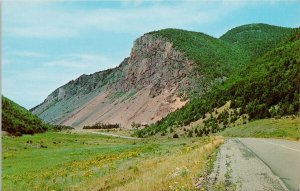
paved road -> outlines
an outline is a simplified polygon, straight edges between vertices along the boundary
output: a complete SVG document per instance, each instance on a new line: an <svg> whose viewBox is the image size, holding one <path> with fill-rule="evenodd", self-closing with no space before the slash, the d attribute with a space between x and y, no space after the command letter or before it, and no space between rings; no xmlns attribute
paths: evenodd
<svg viewBox="0 0 300 191"><path fill-rule="evenodd" d="M97 134L105 136L116 137L125 139L129 139L138 140L143 138L141 138L133 137L120 135L108 133L101 132L93 130L73 130L74 133L90 133Z"/></svg>
<svg viewBox="0 0 300 191"><path fill-rule="evenodd" d="M237 190L245 190L249 191L256 190L266 190L270 191L287 190L300 190L300 142L282 140L249 138L237 138L235 139L228 139L220 148L214 167L213 171L210 176L211 184L213 185L217 185L223 182L223 184L233 186L237 187Z"/></svg>
<svg viewBox="0 0 300 191"><path fill-rule="evenodd" d="M241 139L237 139L248 148L270 168L276 176L277 175L283 181L289 190L300 190L300 142L274 139L265 139L245 138Z"/></svg>

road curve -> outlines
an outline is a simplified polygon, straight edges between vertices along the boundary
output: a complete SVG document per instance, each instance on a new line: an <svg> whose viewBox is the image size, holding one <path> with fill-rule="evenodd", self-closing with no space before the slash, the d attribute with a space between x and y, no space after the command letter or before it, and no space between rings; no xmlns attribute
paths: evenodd
<svg viewBox="0 0 300 191"><path fill-rule="evenodd" d="M275 139L248 138L240 138L237 140L249 149L269 167L273 172L276 175L283 181L289 190L300 190L300 142Z"/></svg>

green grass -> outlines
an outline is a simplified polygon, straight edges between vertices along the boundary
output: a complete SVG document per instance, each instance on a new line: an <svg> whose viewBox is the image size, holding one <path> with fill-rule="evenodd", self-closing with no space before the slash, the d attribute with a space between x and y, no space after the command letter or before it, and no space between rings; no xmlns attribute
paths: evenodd
<svg viewBox="0 0 300 191"><path fill-rule="evenodd" d="M269 138L281 138L286 139L299 140L300 136L300 116L295 118L271 119L266 119L258 120L242 125L226 129L225 131L219 133L220 135L232 137L248 137Z"/></svg>
<svg viewBox="0 0 300 191"><path fill-rule="evenodd" d="M14 137L2 136L2 190L11 190L15 191L22 190L87 190L116 188L124 184L128 184L140 177L149 177L144 174L158 169L163 169L163 172L168 173L164 168L169 165L159 165L167 162L171 164L176 161L183 163L178 157L189 156L189 153L200 152L199 148L211 142L210 138L192 139L154 139L132 140L107 137L94 134L74 134L66 132L47 132L47 133L31 135L24 135L21 137ZM194 159L201 162L201 153L198 158ZM155 179L149 182L155 186ZM207 151L201 151L204 156ZM169 170L173 170L173 167L171 166Z"/></svg>

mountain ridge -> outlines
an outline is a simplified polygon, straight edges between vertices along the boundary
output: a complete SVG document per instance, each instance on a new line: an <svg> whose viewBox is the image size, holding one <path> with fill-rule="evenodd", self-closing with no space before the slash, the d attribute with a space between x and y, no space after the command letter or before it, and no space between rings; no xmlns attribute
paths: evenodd
<svg viewBox="0 0 300 191"><path fill-rule="evenodd" d="M162 29L164 30L150 32L135 40L129 58L126 58L118 67L99 72L89 75L83 75L76 79L71 81L52 92L43 103L29 110L44 120L51 123L69 125L80 128L84 125L91 125L97 122L120 123L127 127L133 122L141 123L145 122L149 124L157 121L164 117L169 113L183 106L191 99L207 92L211 87L224 81L235 70L248 63L251 59L246 54L244 50L233 44L224 40L211 37L202 33L173 29ZM132 115L127 115L129 111ZM150 114L143 115L145 112Z"/></svg>

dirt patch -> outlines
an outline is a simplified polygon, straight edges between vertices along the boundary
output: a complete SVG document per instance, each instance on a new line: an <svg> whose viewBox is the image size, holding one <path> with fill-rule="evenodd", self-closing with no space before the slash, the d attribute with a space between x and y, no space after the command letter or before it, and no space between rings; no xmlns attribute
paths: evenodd
<svg viewBox="0 0 300 191"><path fill-rule="evenodd" d="M125 94L117 99L111 100L107 99L108 93L105 92L101 93L89 102L83 106L78 109L77 112L63 121L62 124L66 125L70 125L76 128L81 128L85 125L93 124L97 122L108 123L117 123L121 124L124 128L131 128L131 125L133 122L138 123L151 124L164 117L169 113L185 105L188 101L181 101L174 93L175 89L168 91L169 90L164 91L159 95L153 98L149 98L150 86L147 88L139 91L129 97Z"/></svg>

